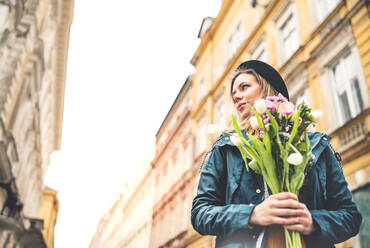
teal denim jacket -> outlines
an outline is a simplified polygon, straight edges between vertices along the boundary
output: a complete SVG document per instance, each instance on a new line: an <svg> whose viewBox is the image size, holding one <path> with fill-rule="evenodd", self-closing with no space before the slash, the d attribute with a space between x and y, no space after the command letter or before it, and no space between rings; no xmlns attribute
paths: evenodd
<svg viewBox="0 0 370 248"><path fill-rule="evenodd" d="M264 229L263 227L248 228L249 218L254 207L264 200L264 185L262 177L251 170L247 171L243 160L237 148L230 140L229 135L223 134L215 144L210 156L201 171L197 194L194 198L191 213L191 221L194 229L203 235L216 235L216 247L229 248L253 248L257 246L257 238ZM306 204L317 227L316 231L312 235L303 236L307 247L334 247L335 243L343 242L358 233L362 218L355 205L343 174L342 167L337 160L329 143L331 137L318 132L308 134L313 151L313 156L308 165L308 170L304 184L300 191L300 201ZM260 247L264 247L266 236L265 234Z"/></svg>

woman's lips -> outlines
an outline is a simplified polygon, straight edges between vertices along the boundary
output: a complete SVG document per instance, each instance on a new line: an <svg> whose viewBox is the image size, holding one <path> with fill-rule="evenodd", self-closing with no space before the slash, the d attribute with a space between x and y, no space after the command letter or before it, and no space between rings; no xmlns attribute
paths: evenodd
<svg viewBox="0 0 370 248"><path fill-rule="evenodd" d="M246 105L245 103L239 103L237 106L238 111L242 111Z"/></svg>

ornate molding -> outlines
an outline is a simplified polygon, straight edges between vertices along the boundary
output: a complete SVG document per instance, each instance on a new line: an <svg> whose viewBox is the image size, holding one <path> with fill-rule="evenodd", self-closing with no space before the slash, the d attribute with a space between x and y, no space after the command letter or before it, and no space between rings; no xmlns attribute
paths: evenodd
<svg viewBox="0 0 370 248"><path fill-rule="evenodd" d="M14 93L17 93L15 84L22 82L21 77L23 76L23 72L27 58L33 49L33 45L38 43L33 41L33 39L26 39L32 28L35 28L36 19L35 17L35 13L39 0L18 0L13 3L10 1L3 1L3 3L9 7L10 16L8 16L9 21L8 22L9 27L5 28L6 31L0 39L2 43L0 43L0 91L0 113L4 120L8 120L6 113L10 110L5 111L11 100L16 98ZM4 35L6 35L6 40L4 36Z"/></svg>

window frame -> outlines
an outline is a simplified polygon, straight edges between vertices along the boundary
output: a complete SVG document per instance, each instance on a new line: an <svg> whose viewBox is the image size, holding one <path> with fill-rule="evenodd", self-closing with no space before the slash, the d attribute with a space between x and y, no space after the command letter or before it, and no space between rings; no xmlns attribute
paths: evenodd
<svg viewBox="0 0 370 248"><path fill-rule="evenodd" d="M203 153L206 149L207 145L207 138L206 133L207 125L206 114L204 113L203 112L197 120L197 130L196 149L196 156L198 156Z"/></svg>
<svg viewBox="0 0 370 248"><path fill-rule="evenodd" d="M244 41L244 26L242 20L239 20L232 31L229 35L227 39L227 63L230 63L241 46Z"/></svg>
<svg viewBox="0 0 370 248"><path fill-rule="evenodd" d="M282 65L291 58L301 45L300 28L297 16L297 12L295 4L291 1L287 1L285 5L281 8L277 15L274 17L276 38L277 46L278 59L279 65ZM283 39L283 27L286 26L289 20L291 20L293 27L294 25L294 30L290 32L290 34L286 40L293 39L295 38L296 42L293 46L289 45L289 53L287 53L287 48Z"/></svg>
<svg viewBox="0 0 370 248"><path fill-rule="evenodd" d="M227 107L226 102L227 100L223 90L216 97L213 104L214 107L213 112L213 117L214 123L223 126L225 126L227 121L226 115L227 111ZM222 106L222 112L218 107L218 106ZM217 113L221 116L215 116L218 114L215 113Z"/></svg>
<svg viewBox="0 0 370 248"><path fill-rule="evenodd" d="M251 58L253 59L260 60L267 63L268 61L268 54L266 41L264 35L262 35L257 41L250 51L249 53ZM261 55L264 54L265 58L264 60L261 60Z"/></svg>
<svg viewBox="0 0 370 248"><path fill-rule="evenodd" d="M207 90L205 77L204 76L200 78L199 85L199 95L198 99L200 103L204 98L206 95Z"/></svg>
<svg viewBox="0 0 370 248"><path fill-rule="evenodd" d="M311 12L312 18L313 18L313 22L316 27L322 23L339 4L340 4L341 0L330 0L333 1L338 1L332 5L323 16L322 10L322 6L320 3L320 1L324 1L322 0L309 0L309 4ZM329 2L331 1L324 0L325 2Z"/></svg>
<svg viewBox="0 0 370 248"><path fill-rule="evenodd" d="M327 73L329 74L330 82L330 86L333 91L333 100L335 105L336 111L336 116L338 120L339 126L342 126L349 122L355 118L360 114L368 107L368 103L363 100L367 99L366 95L364 91L365 90L364 83L364 76L363 74L359 56L357 56L356 50L354 47L351 49L347 49L340 54L340 56L336 57L327 67ZM337 85L333 69L336 66L341 63L345 63L345 58L350 54L354 57L352 62L356 64L352 67L356 69L356 71L352 73L354 74L357 80L360 91L361 96L363 103L363 107L357 111L354 108L354 100L351 96L351 86L352 82L348 82L353 78L348 78L348 71L345 71L345 92L350 94L347 98L349 102L350 100L349 107L350 114L349 118L346 118L342 110L342 104L340 101L338 93L336 89Z"/></svg>

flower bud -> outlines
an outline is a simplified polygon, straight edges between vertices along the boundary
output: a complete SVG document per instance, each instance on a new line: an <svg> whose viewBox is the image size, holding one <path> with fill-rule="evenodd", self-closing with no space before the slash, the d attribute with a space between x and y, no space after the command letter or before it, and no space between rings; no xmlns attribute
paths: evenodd
<svg viewBox="0 0 370 248"><path fill-rule="evenodd" d="M208 125L207 129L207 133L214 136L220 136L225 130L226 129L222 127L219 125L215 124L211 124L209 125Z"/></svg>
<svg viewBox="0 0 370 248"><path fill-rule="evenodd" d="M313 110L315 111L311 111L311 113L313 117L313 122L317 123L322 119L323 113L321 110Z"/></svg>
<svg viewBox="0 0 370 248"><path fill-rule="evenodd" d="M249 120L252 128L255 129L257 129L259 126L256 116L252 116Z"/></svg>
<svg viewBox="0 0 370 248"><path fill-rule="evenodd" d="M261 170L256 160L254 159L252 159L248 164L248 165L254 172L258 174L262 174Z"/></svg>
<svg viewBox="0 0 370 248"><path fill-rule="evenodd" d="M290 164L295 165L299 165L303 162L303 158L301 154L299 153L293 153L288 156L287 161Z"/></svg>
<svg viewBox="0 0 370 248"><path fill-rule="evenodd" d="M257 112L257 113L262 114L266 111L266 109L265 100L263 99L259 99L254 102L254 106Z"/></svg>
<svg viewBox="0 0 370 248"><path fill-rule="evenodd" d="M235 135L232 135L230 138L230 139L234 145L239 146L241 146L243 144L240 138Z"/></svg>

